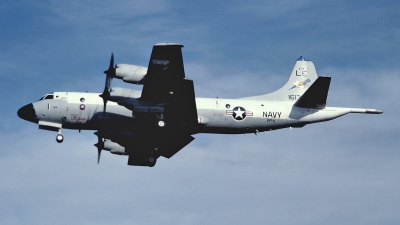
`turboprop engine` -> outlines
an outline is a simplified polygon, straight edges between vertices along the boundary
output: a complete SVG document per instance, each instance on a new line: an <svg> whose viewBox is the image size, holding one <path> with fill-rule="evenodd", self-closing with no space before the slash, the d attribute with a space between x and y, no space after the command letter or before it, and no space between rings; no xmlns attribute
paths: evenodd
<svg viewBox="0 0 400 225"><path fill-rule="evenodd" d="M135 113L142 113L146 112L155 113L163 113L164 111L164 107L160 106L154 106L154 105L147 102L138 100L141 96L141 91L131 89L123 88L113 88L110 93L109 99L108 100L115 102L119 103L118 104L123 106L132 111L133 115L135 115Z"/></svg>
<svg viewBox="0 0 400 225"><path fill-rule="evenodd" d="M137 66L138 65L122 64L117 64L115 70L115 77L124 80L124 81L129 83L138 84L144 77L147 73L147 67Z"/></svg>
<svg viewBox="0 0 400 225"><path fill-rule="evenodd" d="M141 97L141 91L130 89L124 88L120 88L116 87L111 90L109 100L116 102L122 99L127 98L136 98L136 99Z"/></svg>
<svg viewBox="0 0 400 225"><path fill-rule="evenodd" d="M126 155L125 148L117 143L110 141L112 140L106 139L105 138L104 145L103 149L109 151L114 154L121 155Z"/></svg>

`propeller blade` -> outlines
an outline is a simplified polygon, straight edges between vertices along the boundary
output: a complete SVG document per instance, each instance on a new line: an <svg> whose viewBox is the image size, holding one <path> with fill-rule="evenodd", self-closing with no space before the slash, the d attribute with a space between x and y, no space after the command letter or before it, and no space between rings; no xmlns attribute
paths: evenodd
<svg viewBox="0 0 400 225"><path fill-rule="evenodd" d="M110 61L110 64L108 70L104 71L105 74L110 77L114 77L115 75L114 60L114 54L112 53Z"/></svg>
<svg viewBox="0 0 400 225"><path fill-rule="evenodd" d="M97 163L99 164L101 153L102 149L98 149L98 158Z"/></svg>
<svg viewBox="0 0 400 225"><path fill-rule="evenodd" d="M103 118L105 118L106 109L107 101L108 103L107 98L108 98L107 95L108 92L106 92L106 88L103 93L103 94L98 95L102 98L103 98Z"/></svg>
<svg viewBox="0 0 400 225"><path fill-rule="evenodd" d="M105 114L106 110L107 100L103 98L103 118L105 118Z"/></svg>
<svg viewBox="0 0 400 225"><path fill-rule="evenodd" d="M94 134L98 136L98 143L94 144L95 147L96 145L98 152L98 156L97 163L99 164L101 154L101 150L102 151L104 147L104 143L103 139L99 136L97 132Z"/></svg>
<svg viewBox="0 0 400 225"><path fill-rule="evenodd" d="M108 70L107 70L103 72L107 75L106 77L104 90L102 94L99 96L103 98L103 119L105 116L106 111L106 107L109 97L110 99L110 93L112 89L112 78L115 77L114 57L114 56L113 52L111 55L110 64Z"/></svg>

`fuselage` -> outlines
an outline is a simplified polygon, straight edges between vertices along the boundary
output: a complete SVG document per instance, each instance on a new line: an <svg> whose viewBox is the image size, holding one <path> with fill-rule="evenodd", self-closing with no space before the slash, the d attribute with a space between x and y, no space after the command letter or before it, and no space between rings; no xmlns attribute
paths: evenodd
<svg viewBox="0 0 400 225"><path fill-rule="evenodd" d="M203 98L196 98L196 103L198 119L198 126L195 133L216 133L229 134L254 133L289 127L301 127L306 124L330 120L346 114L350 112L357 112L364 113L366 109L358 109L327 107L323 109L315 109L299 108L294 106L293 102L289 102L235 99ZM104 112L104 103L99 93L71 92L56 92L45 96L40 100L24 107L18 112L20 117L39 124L41 129L55 130L63 128L85 130L98 130L104 128L114 130L127 131L131 131L135 117L130 110L113 102L109 101Z"/></svg>

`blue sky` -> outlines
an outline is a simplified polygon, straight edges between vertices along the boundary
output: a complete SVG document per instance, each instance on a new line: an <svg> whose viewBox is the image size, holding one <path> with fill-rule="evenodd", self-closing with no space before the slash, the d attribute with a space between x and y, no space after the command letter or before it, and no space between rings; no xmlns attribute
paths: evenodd
<svg viewBox="0 0 400 225"><path fill-rule="evenodd" d="M400 21L398 1L313 1L220 1L195 3L184 1L94 1L36 2L22 0L3 3L0 12L0 60L2 84L1 93L0 144L0 224L111 224L397 224L400 220L400 174L398 85L400 81ZM310 125L300 129L284 129L260 135L196 135L196 140L170 159L160 158L154 168L128 167L127 158L103 152L100 166L96 164L97 152L93 145L97 140L92 131L64 130L65 142L59 145L55 141L55 133L36 129L37 125L19 119L16 113L19 107L37 100L46 93L56 91L78 91L101 92L111 52L115 54L116 62L147 66L153 43L175 42L184 44L183 52L186 76L194 80L196 95L202 97L238 98L271 92L281 87L286 81L297 58L301 55L313 61L319 75L332 76L328 106L377 108L385 112L380 115L348 115L329 122ZM115 80L114 86L133 87Z"/></svg>

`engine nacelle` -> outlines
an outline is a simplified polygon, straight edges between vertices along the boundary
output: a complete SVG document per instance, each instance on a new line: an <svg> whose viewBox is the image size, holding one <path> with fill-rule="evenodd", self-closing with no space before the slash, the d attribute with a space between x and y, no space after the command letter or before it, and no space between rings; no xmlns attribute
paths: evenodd
<svg viewBox="0 0 400 225"><path fill-rule="evenodd" d="M113 87L110 93L110 98L109 100L116 102L124 98L140 98L141 96L141 91L130 89L125 88L121 88L115 87L114 89Z"/></svg>
<svg viewBox="0 0 400 225"><path fill-rule="evenodd" d="M115 72L116 78L122 79L126 82L136 84L140 82L147 73L147 67L138 66L134 65L126 64L117 64L116 67Z"/></svg>
<svg viewBox="0 0 400 225"><path fill-rule="evenodd" d="M117 143L113 142L110 140L106 139L104 142L104 148L102 149L109 151L114 154L122 155L126 155L125 148Z"/></svg>

